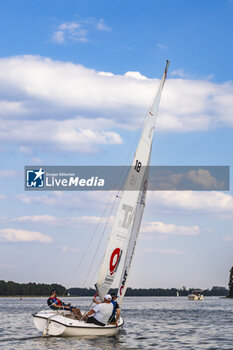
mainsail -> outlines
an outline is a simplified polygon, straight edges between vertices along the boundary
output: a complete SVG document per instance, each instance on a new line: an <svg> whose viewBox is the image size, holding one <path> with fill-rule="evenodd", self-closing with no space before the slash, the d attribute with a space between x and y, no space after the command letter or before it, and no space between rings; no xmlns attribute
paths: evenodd
<svg viewBox="0 0 233 350"><path fill-rule="evenodd" d="M126 181L114 222L101 268L96 286L100 299L103 300L103 296L108 292L111 287L117 272L121 258L123 259L121 275L118 292L120 304L126 290L126 285L139 231L145 204L147 186L148 182L150 158L156 118L159 105L164 84L166 79L169 62L167 60L165 71L157 91L157 93L147 116L143 131Z"/></svg>

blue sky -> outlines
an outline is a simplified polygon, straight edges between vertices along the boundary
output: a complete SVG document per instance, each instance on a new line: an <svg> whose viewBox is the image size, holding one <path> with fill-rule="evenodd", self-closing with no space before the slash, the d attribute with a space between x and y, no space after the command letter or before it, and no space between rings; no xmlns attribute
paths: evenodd
<svg viewBox="0 0 233 350"><path fill-rule="evenodd" d="M167 58L171 63L157 122L152 157L152 165L232 165L233 89L232 77L233 67L232 55L233 1L221 0L187 1L183 0L114 1L60 1L24 1L2 0L0 6L0 138L0 273L2 279L23 282L58 282L68 286L85 286L85 271L99 236L95 238L85 262L70 283L70 279L108 199L109 193L24 193L24 165L120 165L126 163L141 124L153 96ZM129 284L133 287L211 287L215 285L227 286L229 269L232 265L233 231L233 192L158 192L148 193L147 204ZM60 272L57 278L49 268L52 260ZM86 285L93 286L91 279Z"/></svg>

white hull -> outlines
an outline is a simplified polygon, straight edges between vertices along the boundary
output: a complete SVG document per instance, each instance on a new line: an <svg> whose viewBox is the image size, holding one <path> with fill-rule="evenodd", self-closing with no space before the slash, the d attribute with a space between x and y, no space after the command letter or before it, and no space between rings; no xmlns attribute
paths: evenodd
<svg viewBox="0 0 233 350"><path fill-rule="evenodd" d="M120 318L118 326L116 326L113 324L104 326L100 326L93 324L89 324L84 321L80 321L73 318L71 313L70 317L66 317L55 311L48 311L42 311L37 313L33 315L35 325L37 329L43 333L43 335L60 336L68 337L71 336L112 336L117 334L123 325L123 320L124 319Z"/></svg>
<svg viewBox="0 0 233 350"><path fill-rule="evenodd" d="M199 300L203 300L204 299L203 295L199 294L200 295L191 294L189 296L188 294L188 299L191 300L195 300L195 301Z"/></svg>

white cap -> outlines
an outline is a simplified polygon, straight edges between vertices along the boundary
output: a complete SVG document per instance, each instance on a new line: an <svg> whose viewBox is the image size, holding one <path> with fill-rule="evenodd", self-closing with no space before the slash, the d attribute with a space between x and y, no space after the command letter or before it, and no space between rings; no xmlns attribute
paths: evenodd
<svg viewBox="0 0 233 350"><path fill-rule="evenodd" d="M104 296L104 300L105 299L109 301L113 300L112 299L111 295L109 294L108 294Z"/></svg>

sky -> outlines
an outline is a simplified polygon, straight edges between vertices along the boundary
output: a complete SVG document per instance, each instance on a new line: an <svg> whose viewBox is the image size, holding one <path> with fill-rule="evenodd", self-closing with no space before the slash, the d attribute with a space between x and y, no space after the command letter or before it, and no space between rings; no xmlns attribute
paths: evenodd
<svg viewBox="0 0 233 350"><path fill-rule="evenodd" d="M199 166L218 165L233 166L233 45L233 0L136 0L132 1L82 0L0 0L0 248L0 279L21 282L60 283L68 287L93 287L99 264L113 220L113 214L105 204L113 202L114 194L107 192L24 192L24 165L130 165L142 122L155 93L167 59L171 62L159 110L151 159L151 165L195 165ZM229 269L233 264L233 191L157 191L149 192L128 286L136 288L166 288L228 286ZM105 225L106 229L93 268L89 269ZM102 223L96 228L102 215Z"/></svg>

